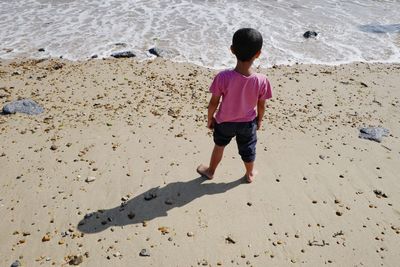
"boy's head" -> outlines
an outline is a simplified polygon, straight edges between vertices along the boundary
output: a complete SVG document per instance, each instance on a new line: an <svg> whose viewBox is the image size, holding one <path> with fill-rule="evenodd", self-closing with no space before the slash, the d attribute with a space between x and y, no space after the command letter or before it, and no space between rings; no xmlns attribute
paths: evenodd
<svg viewBox="0 0 400 267"><path fill-rule="evenodd" d="M239 61L250 61L255 56L259 55L262 47L263 41L262 37L260 32L254 29L250 28L243 28L236 31L233 36L232 42L231 49L234 54Z"/></svg>

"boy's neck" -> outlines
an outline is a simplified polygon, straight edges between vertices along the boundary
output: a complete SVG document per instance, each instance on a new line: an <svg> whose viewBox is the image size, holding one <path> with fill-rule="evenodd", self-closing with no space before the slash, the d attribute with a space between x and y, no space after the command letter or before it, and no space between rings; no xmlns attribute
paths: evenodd
<svg viewBox="0 0 400 267"><path fill-rule="evenodd" d="M241 61L237 60L237 62L236 66L234 70L239 73L245 76L249 76L253 74L253 70L251 68L253 61Z"/></svg>

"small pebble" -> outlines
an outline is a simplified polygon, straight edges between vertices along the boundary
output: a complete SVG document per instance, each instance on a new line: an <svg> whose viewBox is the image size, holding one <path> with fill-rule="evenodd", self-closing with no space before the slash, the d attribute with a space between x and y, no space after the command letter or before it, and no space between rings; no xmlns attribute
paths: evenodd
<svg viewBox="0 0 400 267"><path fill-rule="evenodd" d="M140 256L145 257L150 257L150 254L148 250L146 249L142 249L139 254Z"/></svg>
<svg viewBox="0 0 400 267"><path fill-rule="evenodd" d="M54 151L57 150L58 147L54 144L49 148Z"/></svg>
<svg viewBox="0 0 400 267"><path fill-rule="evenodd" d="M45 242L50 241L50 236L46 234L46 236L45 234L42 238L42 242Z"/></svg>
<svg viewBox="0 0 400 267"><path fill-rule="evenodd" d="M85 182L89 183L94 181L97 179L95 177L91 176L89 178L88 176L85 180Z"/></svg>

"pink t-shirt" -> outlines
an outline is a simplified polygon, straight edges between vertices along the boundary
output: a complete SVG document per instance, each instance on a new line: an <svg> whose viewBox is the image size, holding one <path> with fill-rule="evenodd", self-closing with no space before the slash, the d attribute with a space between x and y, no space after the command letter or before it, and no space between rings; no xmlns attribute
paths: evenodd
<svg viewBox="0 0 400 267"><path fill-rule="evenodd" d="M256 111L256 107L259 99L268 99L272 97L271 87L269 82L265 75L255 73L249 76L245 76L233 70L225 70L218 73L211 84L210 91L213 95L222 96L222 100L219 106L219 108L215 116L217 123L228 122L246 122L254 120L257 116Z"/></svg>

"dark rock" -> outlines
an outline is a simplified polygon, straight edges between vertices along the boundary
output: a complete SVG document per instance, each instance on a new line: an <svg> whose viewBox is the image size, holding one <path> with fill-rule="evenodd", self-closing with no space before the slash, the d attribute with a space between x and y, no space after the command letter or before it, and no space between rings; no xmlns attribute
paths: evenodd
<svg viewBox="0 0 400 267"><path fill-rule="evenodd" d="M310 38L316 38L318 34L317 32L313 31L306 31L303 35L303 37L307 39Z"/></svg>
<svg viewBox="0 0 400 267"><path fill-rule="evenodd" d="M14 261L11 265L11 267L18 267L22 266L19 260Z"/></svg>
<svg viewBox="0 0 400 267"><path fill-rule="evenodd" d="M39 47L38 52L45 52L45 49L44 48L40 48Z"/></svg>
<svg viewBox="0 0 400 267"><path fill-rule="evenodd" d="M130 51L123 51L121 52L116 52L111 54L112 57L117 58L129 58L137 56L132 52Z"/></svg>
<svg viewBox="0 0 400 267"><path fill-rule="evenodd" d="M225 238L225 240L226 242L231 244L235 244L236 242L232 237L228 236Z"/></svg>
<svg viewBox="0 0 400 267"><path fill-rule="evenodd" d="M115 46L125 47L128 45L126 43L118 42L119 43L115 43Z"/></svg>
<svg viewBox="0 0 400 267"><path fill-rule="evenodd" d="M92 59L98 58L98 55L96 54L94 55L92 55L91 58Z"/></svg>
<svg viewBox="0 0 400 267"><path fill-rule="evenodd" d="M145 257L150 257L150 254L148 250L146 249L142 249L139 254L140 256Z"/></svg>
<svg viewBox="0 0 400 267"><path fill-rule="evenodd" d="M388 196L380 190L375 189L375 190L372 191L375 193L376 197L381 198L381 197L386 198L388 198Z"/></svg>
<svg viewBox="0 0 400 267"><path fill-rule="evenodd" d="M163 50L162 50L158 48L155 47L148 50L149 53L154 55L158 57L162 57Z"/></svg>
<svg viewBox="0 0 400 267"><path fill-rule="evenodd" d="M81 264L83 261L83 257L82 255L76 256L78 255L75 255L71 257L69 261L69 265L76 265L74 266Z"/></svg>
<svg viewBox="0 0 400 267"><path fill-rule="evenodd" d="M154 189L152 190L151 190L145 193L144 198L147 201L151 200L157 197L157 191L158 190Z"/></svg>
<svg viewBox="0 0 400 267"><path fill-rule="evenodd" d="M168 205L173 205L174 204L174 200L172 198L168 198L163 202Z"/></svg>
<svg viewBox="0 0 400 267"><path fill-rule="evenodd" d="M56 63L52 66L53 70L57 70L63 68L64 65L61 63L57 63L59 62ZM61 56L60 58L62 58Z"/></svg>
<svg viewBox="0 0 400 267"><path fill-rule="evenodd" d="M41 113L44 112L44 109L31 99L21 99L23 100L18 100L4 105L3 109L3 113L6 114L13 114L17 112L32 115L36 115Z"/></svg>
<svg viewBox="0 0 400 267"><path fill-rule="evenodd" d="M379 127L366 127L360 129L359 138L361 138L375 141L377 142L381 142L383 137L389 135L389 130L385 128Z"/></svg>

